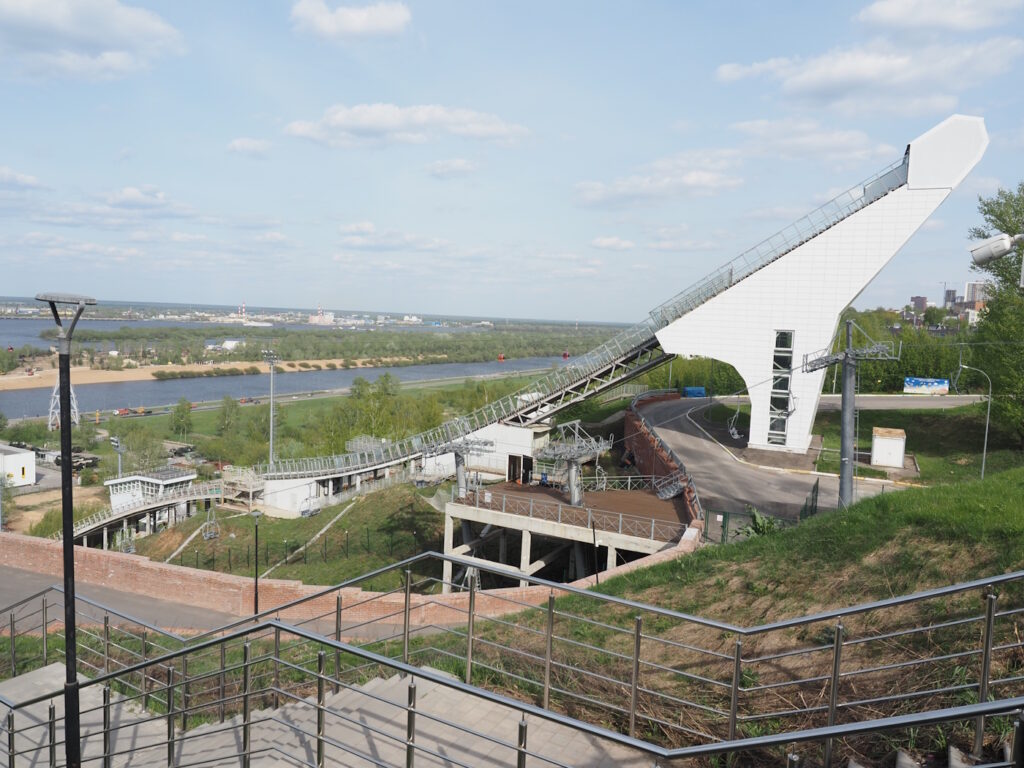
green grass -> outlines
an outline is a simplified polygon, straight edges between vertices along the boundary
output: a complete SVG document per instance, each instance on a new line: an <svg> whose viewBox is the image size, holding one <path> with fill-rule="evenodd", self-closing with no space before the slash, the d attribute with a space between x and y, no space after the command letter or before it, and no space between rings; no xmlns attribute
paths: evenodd
<svg viewBox="0 0 1024 768"><path fill-rule="evenodd" d="M443 515L426 502L423 496L410 487L402 486L361 497L357 501L327 508L311 518L281 519L264 515L260 518L258 556L255 545L255 524L250 514L218 513L219 538L209 540L197 535L173 562L183 566L248 576L258 567L261 574L269 567L287 558L287 562L274 569L271 578L298 580L308 584L332 585L426 551L438 548L443 530ZM183 541L206 521L205 513L160 533L136 540L137 553L161 562L178 548ZM376 580L366 588L391 589L401 584L401 574L393 573ZM334 517L351 504L349 511L303 553L298 551ZM424 571L421 575L440 575L440 565Z"/></svg>
<svg viewBox="0 0 1024 768"><path fill-rule="evenodd" d="M949 484L980 478L985 423L985 404L976 404L954 409L930 410L861 410L859 431L861 451L870 452L872 428L877 427L905 429L907 437L906 451L914 453L921 471L920 480L928 484ZM1011 431L1002 429L996 422L990 425L986 463L986 475L1024 466L1024 453L1018 449L1018 441ZM832 411L819 413L813 430L823 436L823 448L839 450L840 413ZM831 471L828 463L818 466L823 471ZM832 464L837 468L839 463L833 459Z"/></svg>

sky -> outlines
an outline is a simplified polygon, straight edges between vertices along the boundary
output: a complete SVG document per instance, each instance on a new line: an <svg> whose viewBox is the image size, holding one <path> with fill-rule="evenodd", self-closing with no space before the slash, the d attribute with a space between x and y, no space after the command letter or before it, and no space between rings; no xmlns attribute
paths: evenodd
<svg viewBox="0 0 1024 768"><path fill-rule="evenodd" d="M1024 0L876 0L872 2L554 2L289 0L241 1L0 0L0 296L31 296L43 291L71 291L110 301L154 301L594 321L634 321L751 246L901 157L908 142L953 113L984 116L992 142L983 161L855 302L857 308L902 307L916 294L940 303L944 286L962 292L970 279L967 230L978 223L977 200L1024 180Z"/></svg>

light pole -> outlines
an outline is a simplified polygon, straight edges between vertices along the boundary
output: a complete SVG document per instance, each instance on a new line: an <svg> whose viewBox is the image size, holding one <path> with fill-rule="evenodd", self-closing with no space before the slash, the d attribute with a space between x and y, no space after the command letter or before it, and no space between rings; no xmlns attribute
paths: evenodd
<svg viewBox="0 0 1024 768"><path fill-rule="evenodd" d="M964 369L973 370L983 375L988 382L989 390L988 395L986 421L983 446L983 456L981 468L981 479L984 480L987 451L987 441L989 430L992 394L992 382L988 374L978 368L962 364L962 359L959 363L957 377L959 377L959 372Z"/></svg>
<svg viewBox="0 0 1024 768"><path fill-rule="evenodd" d="M258 575L259 573L258 555L259 549L259 521L261 514L260 510L256 509L251 513L254 520L255 528L255 539L254 548L255 552L254 565L254 618L259 612Z"/></svg>
<svg viewBox="0 0 1024 768"><path fill-rule="evenodd" d="M263 350L264 360L268 363L270 371L270 411L269 434L269 464L272 469L274 462L274 375L276 365L280 358L273 351L267 350Z"/></svg>
<svg viewBox="0 0 1024 768"><path fill-rule="evenodd" d="M65 629L64 633L66 677L64 690L65 710L65 755L67 768L81 768L79 691L77 673L74 560L72 477L72 436L70 366L70 350L73 331L86 306L96 304L95 299L83 296L57 293L38 294L35 299L48 303L58 329L60 430L61 446L63 571L64 579ZM75 307L73 318L68 326L63 325L57 305L67 305Z"/></svg>

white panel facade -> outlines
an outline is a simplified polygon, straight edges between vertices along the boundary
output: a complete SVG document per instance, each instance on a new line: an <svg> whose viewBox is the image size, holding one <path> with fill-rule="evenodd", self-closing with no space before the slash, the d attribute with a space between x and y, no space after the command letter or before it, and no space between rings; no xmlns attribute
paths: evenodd
<svg viewBox="0 0 1024 768"><path fill-rule="evenodd" d="M0 448L0 475L8 487L17 487L35 485L36 479L35 454L31 451L16 448L3 444Z"/></svg>
<svg viewBox="0 0 1024 768"><path fill-rule="evenodd" d="M835 333L840 315L950 193L982 154L988 142L980 119L954 116L923 136L925 147L919 153L916 141L911 143L908 175L933 185L944 181L948 186L916 188L909 184L896 189L724 291L661 330L657 336L664 351L675 354L712 357L733 364L749 389L751 412L749 446L801 452L807 451L825 370L804 374L800 369L804 356L827 348ZM769 404L772 390L773 360L778 331L793 331L790 413L786 422L784 442L769 443ZM959 169L949 162L949 157L959 158ZM958 145L965 141L971 144L965 148ZM934 166L928 173L921 166Z"/></svg>

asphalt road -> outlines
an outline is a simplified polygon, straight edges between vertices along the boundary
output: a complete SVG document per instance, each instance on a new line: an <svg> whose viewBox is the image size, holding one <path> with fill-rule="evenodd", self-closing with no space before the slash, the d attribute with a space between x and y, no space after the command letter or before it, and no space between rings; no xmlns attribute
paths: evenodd
<svg viewBox="0 0 1024 768"><path fill-rule="evenodd" d="M748 504L762 512L778 516L795 517L815 483L819 480L819 506L836 508L838 497L838 478L758 467L738 461L727 451L697 428L686 416L689 410L706 405L707 401L682 399L655 403L643 408L643 413L669 447L680 456L693 479L705 509L722 512L743 512ZM892 483L854 479L854 501L892 489Z"/></svg>
<svg viewBox="0 0 1024 768"><path fill-rule="evenodd" d="M934 395L870 394L863 394L856 397L855 404L858 409L865 410L925 410L954 408L985 401L985 396L968 394ZM819 399L818 411L839 411L841 402L841 394L823 394ZM744 396L715 397L716 402L727 404L748 403L748 398Z"/></svg>

